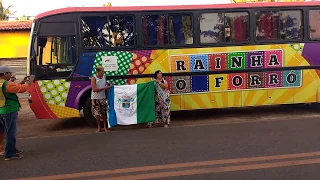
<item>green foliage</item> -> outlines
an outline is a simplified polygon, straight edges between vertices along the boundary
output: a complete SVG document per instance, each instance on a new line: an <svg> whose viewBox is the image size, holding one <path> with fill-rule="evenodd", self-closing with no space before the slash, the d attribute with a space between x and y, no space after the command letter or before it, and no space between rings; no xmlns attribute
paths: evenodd
<svg viewBox="0 0 320 180"><path fill-rule="evenodd" d="M2 3L2 1L0 1L0 21L5 21L9 20L9 16L13 15L14 13L15 15L15 12L11 12L11 10L10 10L13 6L11 5L7 7L4 7Z"/></svg>

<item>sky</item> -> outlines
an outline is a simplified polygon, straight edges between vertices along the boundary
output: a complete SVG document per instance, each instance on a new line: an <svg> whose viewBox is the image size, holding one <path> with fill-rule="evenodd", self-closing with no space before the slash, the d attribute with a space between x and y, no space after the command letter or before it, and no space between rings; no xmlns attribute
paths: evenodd
<svg viewBox="0 0 320 180"><path fill-rule="evenodd" d="M108 0L54 0L50 1L46 0L2 0L4 7L8 7L9 5L13 5L12 11L16 11L16 13L12 16L17 17L21 17L23 13L27 16L35 16L43 12L55 9L62 8L69 6L73 7L77 7L81 6L90 7L96 6L101 7L103 4L108 2ZM132 0L109 0L113 6L134 6L167 5L178 5L201 4L213 4L230 3L230 0L201 0L191 1L187 2L186 0Z"/></svg>

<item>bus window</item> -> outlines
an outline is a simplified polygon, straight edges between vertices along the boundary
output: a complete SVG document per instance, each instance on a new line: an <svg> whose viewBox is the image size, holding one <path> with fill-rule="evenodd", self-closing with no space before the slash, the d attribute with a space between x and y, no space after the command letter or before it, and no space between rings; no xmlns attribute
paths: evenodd
<svg viewBox="0 0 320 180"><path fill-rule="evenodd" d="M86 17L82 17L82 22L83 44L84 47L117 47L130 46L134 46L134 17L125 15L117 15L115 16L104 17L96 16Z"/></svg>
<svg viewBox="0 0 320 180"><path fill-rule="evenodd" d="M187 14L172 14L167 15L144 15L142 20L143 26L143 40L145 45L155 45L178 44L193 44L193 39L192 16Z"/></svg>
<svg viewBox="0 0 320 180"><path fill-rule="evenodd" d="M247 41L249 36L248 37L249 29L248 23L249 16L247 12L237 12L235 13L205 13L200 16L200 39L201 43L206 43L229 42L240 42Z"/></svg>
<svg viewBox="0 0 320 180"><path fill-rule="evenodd" d="M244 12L239 12L235 13L226 13L225 16L225 29L226 35L225 33L226 41L229 42L240 42L247 41L249 36L248 37L249 31L249 17L248 13Z"/></svg>
<svg viewBox="0 0 320 180"><path fill-rule="evenodd" d="M201 43L212 43L223 42L224 40L223 30L224 18L223 13L205 13L200 16L200 39Z"/></svg>
<svg viewBox="0 0 320 180"><path fill-rule="evenodd" d="M36 74L37 78L42 79L58 77L69 77L74 67L75 59L76 59L75 54L76 56L75 49L76 51L75 42L75 36L70 37L40 37L39 40L38 46L37 69Z"/></svg>
<svg viewBox="0 0 320 180"><path fill-rule="evenodd" d="M111 45L112 47L121 46L134 46L134 20L133 16L110 16L109 20L110 20L109 32L110 32L109 36L111 39Z"/></svg>
<svg viewBox="0 0 320 180"><path fill-rule="evenodd" d="M310 38L313 39L320 39L320 10L310 10L309 13L309 18L310 34Z"/></svg>
<svg viewBox="0 0 320 180"><path fill-rule="evenodd" d="M192 16L188 15L169 15L169 40L170 44L193 44L192 21Z"/></svg>
<svg viewBox="0 0 320 180"><path fill-rule="evenodd" d="M163 45L168 44L168 38L166 28L167 27L166 16L164 15L145 15L142 20L143 24L143 40L145 45Z"/></svg>
<svg viewBox="0 0 320 180"><path fill-rule="evenodd" d="M265 11L259 11L255 13L256 19L256 36L257 40L261 41L264 40L275 40L278 38L279 20L279 12Z"/></svg>
<svg viewBox="0 0 320 180"><path fill-rule="evenodd" d="M302 12L300 11L280 11L280 38L285 40L292 39L302 39L303 37L302 18Z"/></svg>

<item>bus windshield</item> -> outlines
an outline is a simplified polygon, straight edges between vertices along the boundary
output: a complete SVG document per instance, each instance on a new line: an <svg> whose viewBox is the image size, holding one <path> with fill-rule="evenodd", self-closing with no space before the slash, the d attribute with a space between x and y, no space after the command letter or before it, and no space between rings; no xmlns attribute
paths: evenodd
<svg viewBox="0 0 320 180"><path fill-rule="evenodd" d="M48 78L63 77L65 78L71 75L72 71L74 67L76 57L75 36L59 37L52 37L46 36L48 37L39 37L37 51L38 49L38 54L36 60L37 61L36 74L37 78Z"/></svg>

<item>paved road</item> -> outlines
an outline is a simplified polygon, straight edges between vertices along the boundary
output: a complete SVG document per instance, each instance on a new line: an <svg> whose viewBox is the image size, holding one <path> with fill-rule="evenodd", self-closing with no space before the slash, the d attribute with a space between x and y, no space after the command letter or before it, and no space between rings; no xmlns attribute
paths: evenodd
<svg viewBox="0 0 320 180"><path fill-rule="evenodd" d="M0 161L0 179L24 178L35 179L34 177L41 179L147 179L209 179L225 179L229 180L240 179L263 179L267 180L274 179L306 180L320 179L320 130L320 119L314 118L305 119L279 120L256 122L248 122L232 124L225 124L190 126L183 126L164 128L125 130L127 131L113 131L108 133L90 134L57 137L18 139L18 146L25 151L25 158L17 161Z"/></svg>

